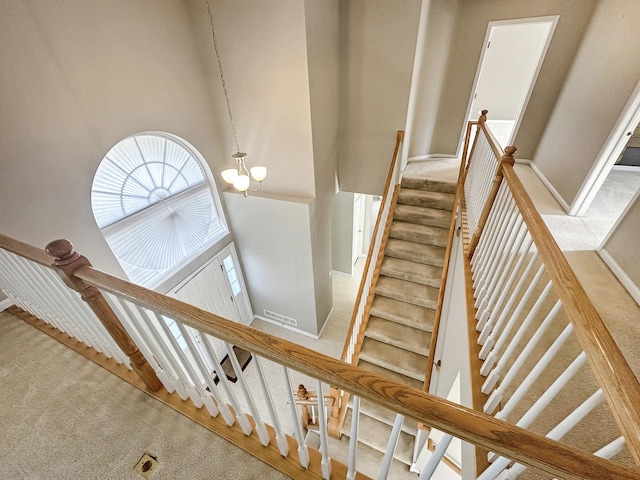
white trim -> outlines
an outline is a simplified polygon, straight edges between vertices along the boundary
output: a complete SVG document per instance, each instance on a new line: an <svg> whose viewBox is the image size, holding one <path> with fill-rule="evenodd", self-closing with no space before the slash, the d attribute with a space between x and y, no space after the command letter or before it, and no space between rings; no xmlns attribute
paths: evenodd
<svg viewBox="0 0 640 480"><path fill-rule="evenodd" d="M537 61L537 65L530 80L530 83L519 111L515 119L514 127L510 138L508 144L511 144L516 135L521 123L523 115L526 110L529 100L531 96L554 33L560 15L554 15L552 16L536 17L493 21L489 22L487 28L483 42L483 47L477 67L465 115L465 121L463 126L458 144L457 156L461 156L463 146L468 122L474 97L481 72L492 28L498 26L521 24L542 23L550 22L551 25Z"/></svg>
<svg viewBox="0 0 640 480"><path fill-rule="evenodd" d="M330 273L330 277L334 275L336 275L348 277L353 278L354 274L352 273L343 272L338 270L331 270Z"/></svg>
<svg viewBox="0 0 640 480"><path fill-rule="evenodd" d="M330 318L334 311L334 307L332 305L332 307L330 310L330 311L326 317L322 327L321 328L317 338L320 338L323 334L324 330L326 327Z"/></svg>
<svg viewBox="0 0 640 480"><path fill-rule="evenodd" d="M5 310L14 304L12 300L8 298L7 298L4 300L0 301L0 312Z"/></svg>
<svg viewBox="0 0 640 480"><path fill-rule="evenodd" d="M515 163L525 164L529 165L554 198L567 213L569 209L569 205L551 183L538 168L536 164L532 161L527 159L517 159Z"/></svg>
<svg viewBox="0 0 640 480"><path fill-rule="evenodd" d="M618 119L612 131L603 146L568 211L569 215L579 216L584 215L601 187L615 162L622 152L628 141L627 131L633 131L640 121L640 81L639 81Z"/></svg>
<svg viewBox="0 0 640 480"><path fill-rule="evenodd" d="M605 249L601 248L597 252L608 267L626 289L636 302L640 305L640 288L631 279Z"/></svg>
<svg viewBox="0 0 640 480"><path fill-rule="evenodd" d="M425 155L422 155L408 158L407 163L416 161L435 160L439 159L448 158L457 159L458 157L457 155L447 154L429 154Z"/></svg>
<svg viewBox="0 0 640 480"><path fill-rule="evenodd" d="M624 165L614 164L612 168L613 171L628 171L637 173L640 169L640 165L636 166L628 165Z"/></svg>
<svg viewBox="0 0 640 480"><path fill-rule="evenodd" d="M297 327L292 326L281 322L276 321L260 315L256 314L255 317L266 322L282 327L315 339L319 339L321 335L312 334Z"/></svg>

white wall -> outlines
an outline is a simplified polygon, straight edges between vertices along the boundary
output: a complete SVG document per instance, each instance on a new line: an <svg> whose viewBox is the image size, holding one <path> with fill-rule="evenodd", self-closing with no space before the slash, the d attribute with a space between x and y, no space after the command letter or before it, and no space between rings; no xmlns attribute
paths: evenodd
<svg viewBox="0 0 640 480"><path fill-rule="evenodd" d="M94 173L105 153L121 139L136 132L151 130L167 131L184 138L201 152L215 172L222 163L214 156L217 126L208 100L208 85L201 73L200 59L192 33L192 25L184 1L178 0L125 2L120 0L105 0L100 2L68 1L25 2L21 0L5 0L0 7L0 127L3 133L0 145L0 231L36 246L43 246L55 238L67 238L99 268L122 276L122 271L95 224L91 210L90 191Z"/></svg>
<svg viewBox="0 0 640 480"><path fill-rule="evenodd" d="M333 270L351 275L353 272L352 254L353 242L354 194L349 192L338 192L333 199L332 206L332 266Z"/></svg>
<svg viewBox="0 0 640 480"><path fill-rule="evenodd" d="M640 29L640 8L635 0L601 0L598 4L556 105L534 157L534 163L568 205L572 203L640 78Z"/></svg>
<svg viewBox="0 0 640 480"><path fill-rule="evenodd" d="M509 2L498 0L463 0L455 21L455 35L448 62L434 128L428 124L434 119L426 116L413 126L415 147L410 155L422 155L432 153L455 154L466 121L465 114L470 96L484 38L489 21L555 15L561 15L557 27L515 142L519 149L519 158L532 158L586 27L596 2L592 0L548 0ZM440 36L443 43L449 38L449 30L444 28ZM448 22L456 12L450 10L442 13ZM438 88L439 83L433 80L431 88ZM424 139L421 132L426 132ZM417 146L425 149L420 151Z"/></svg>
<svg viewBox="0 0 640 480"><path fill-rule="evenodd" d="M340 190L361 193L382 194L395 143L396 131L404 129L408 102L420 7L420 0L340 0L340 69L340 148L339 171Z"/></svg>
<svg viewBox="0 0 640 480"><path fill-rule="evenodd" d="M264 316L265 309L296 319L298 328L313 334L318 334L318 325L314 290L309 207L311 199L267 196L256 194L246 197L234 192L225 192L223 197L229 213L231 227L235 236L235 242L239 252L253 309L256 315Z"/></svg>

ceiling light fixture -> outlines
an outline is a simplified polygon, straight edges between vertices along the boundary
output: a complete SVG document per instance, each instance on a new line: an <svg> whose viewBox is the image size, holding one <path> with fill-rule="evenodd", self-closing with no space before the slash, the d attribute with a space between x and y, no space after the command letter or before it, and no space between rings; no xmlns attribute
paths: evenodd
<svg viewBox="0 0 640 480"><path fill-rule="evenodd" d="M235 143L236 153L231 156L236 160L237 164L235 168L226 169L221 172L222 177L226 183L232 184L235 189L243 193L246 198L248 190L255 191L259 190L267 174L267 168L264 166L256 166L248 169L245 164L246 153L240 152L235 126L231 110L229 97L225 80L217 41L214 28L213 17L209 1L210 0L206 0L206 3L214 48L218 64L221 81L226 101L230 123ZM257 188L251 188L251 178L258 182Z"/></svg>

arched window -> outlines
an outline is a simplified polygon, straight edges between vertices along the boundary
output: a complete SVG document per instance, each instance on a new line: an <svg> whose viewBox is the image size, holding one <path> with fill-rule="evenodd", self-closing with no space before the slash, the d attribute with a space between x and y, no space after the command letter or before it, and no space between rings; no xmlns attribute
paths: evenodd
<svg viewBox="0 0 640 480"><path fill-rule="evenodd" d="M210 172L193 147L173 135L153 132L133 135L119 142L106 155L98 167L92 186L91 198L94 217L106 240L131 281L152 287L175 271L187 260L224 236L228 230L214 199L217 194L213 182L209 182Z"/></svg>

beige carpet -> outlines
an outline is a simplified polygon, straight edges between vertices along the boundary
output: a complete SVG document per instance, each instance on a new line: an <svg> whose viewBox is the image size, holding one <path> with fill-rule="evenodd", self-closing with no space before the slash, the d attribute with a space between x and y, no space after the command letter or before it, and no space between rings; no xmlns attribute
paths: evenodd
<svg viewBox="0 0 640 480"><path fill-rule="evenodd" d="M132 468L143 454L148 453L158 458L159 466L150 479L283 479L287 477L106 371L18 319L5 312L0 312L0 446L0 479L142 479Z"/></svg>

